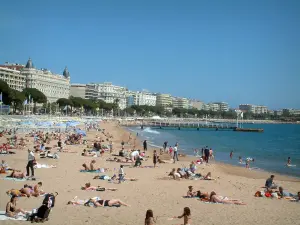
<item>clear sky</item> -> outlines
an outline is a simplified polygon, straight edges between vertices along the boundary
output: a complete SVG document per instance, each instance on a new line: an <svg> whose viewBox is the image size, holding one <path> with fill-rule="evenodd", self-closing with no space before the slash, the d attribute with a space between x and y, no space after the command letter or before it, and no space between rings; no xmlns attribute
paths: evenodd
<svg viewBox="0 0 300 225"><path fill-rule="evenodd" d="M57 73L62 73L65 66L69 68L72 83L82 83L110 81L117 85L123 85L132 90L146 89L154 92L169 93L175 96L193 98L207 102L218 101L228 101L233 108L241 103L262 104L274 109L285 107L300 108L300 0L276 0L191 0L187 1L171 0L135 0L79 1L53 0L49 1L35 0L1 1L0 14L0 63L12 62L25 64L30 56L37 68L46 68Z"/></svg>

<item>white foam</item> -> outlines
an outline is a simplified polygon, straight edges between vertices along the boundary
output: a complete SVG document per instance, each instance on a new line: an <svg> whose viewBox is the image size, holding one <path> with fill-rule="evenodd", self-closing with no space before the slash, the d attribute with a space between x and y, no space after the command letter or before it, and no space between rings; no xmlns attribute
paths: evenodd
<svg viewBox="0 0 300 225"><path fill-rule="evenodd" d="M146 128L142 131L144 132L156 134L160 134L160 132L153 130L150 128Z"/></svg>

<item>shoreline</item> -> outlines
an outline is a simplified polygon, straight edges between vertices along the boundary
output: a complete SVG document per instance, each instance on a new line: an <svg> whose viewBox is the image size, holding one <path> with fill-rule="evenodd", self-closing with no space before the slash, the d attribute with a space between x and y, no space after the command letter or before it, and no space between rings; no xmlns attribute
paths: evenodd
<svg viewBox="0 0 300 225"><path fill-rule="evenodd" d="M244 178L259 179L263 179L270 176L271 174L275 175L277 180L283 181L296 182L300 182L300 177L293 176L276 172L272 171L270 171L259 168L259 170L255 170L247 169L246 168L242 166L234 165L213 159L212 161L211 159L209 164L215 165L225 172L230 175L239 176L246 177ZM195 161L195 159L199 159L195 156L187 154L185 157L178 157L182 160L179 160L183 162L188 162ZM149 146L153 147L152 148L147 150L151 152L152 155L153 151L153 150L157 150L158 154L159 153L159 149L163 147L158 147L157 145L148 143L148 147ZM126 127L121 126L125 133L126 132L133 134L133 131L128 130ZM139 143L142 143L143 139L142 141L139 135L136 140L139 140ZM142 149L142 145L138 146ZM179 152L180 154L180 149ZM179 164L174 164L177 165Z"/></svg>

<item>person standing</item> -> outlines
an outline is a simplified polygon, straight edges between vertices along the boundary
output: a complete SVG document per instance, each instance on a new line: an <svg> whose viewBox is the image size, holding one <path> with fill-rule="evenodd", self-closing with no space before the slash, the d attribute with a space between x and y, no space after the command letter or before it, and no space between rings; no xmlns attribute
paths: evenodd
<svg viewBox="0 0 300 225"><path fill-rule="evenodd" d="M209 156L210 152L208 146L206 146L204 150L205 158L206 163L208 163Z"/></svg>
<svg viewBox="0 0 300 225"><path fill-rule="evenodd" d="M143 145L144 151L147 151L147 142L148 141L144 140Z"/></svg>
<svg viewBox="0 0 300 225"><path fill-rule="evenodd" d="M233 155L233 151L231 151L230 153L230 157L232 160Z"/></svg>
<svg viewBox="0 0 300 225"><path fill-rule="evenodd" d="M123 165L120 165L119 174L119 185L124 179L124 172Z"/></svg>
<svg viewBox="0 0 300 225"><path fill-rule="evenodd" d="M29 169L30 167L32 177L34 177L34 165L35 157L33 152L29 149L28 150L28 162L26 168L26 172L27 172L26 176L29 176Z"/></svg>
<svg viewBox="0 0 300 225"><path fill-rule="evenodd" d="M178 158L178 144L177 142L173 149L174 154L173 155L173 159L175 164L175 158L178 162L179 161Z"/></svg>
<svg viewBox="0 0 300 225"><path fill-rule="evenodd" d="M157 161L158 158L156 150L154 150L153 155L153 161L154 167L155 169L158 159Z"/></svg>
<svg viewBox="0 0 300 225"><path fill-rule="evenodd" d="M164 153L165 152L167 151L167 147L168 143L166 140L163 144Z"/></svg>

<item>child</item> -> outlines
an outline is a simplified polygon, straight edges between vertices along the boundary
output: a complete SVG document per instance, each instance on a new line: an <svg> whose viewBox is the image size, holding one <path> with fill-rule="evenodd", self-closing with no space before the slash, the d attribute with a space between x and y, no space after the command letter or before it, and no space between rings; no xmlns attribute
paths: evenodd
<svg viewBox="0 0 300 225"><path fill-rule="evenodd" d="M154 169L156 167L157 161L157 156L158 158L156 150L154 150L153 155L153 159Z"/></svg>
<svg viewBox="0 0 300 225"><path fill-rule="evenodd" d="M153 211L149 209L149 210L146 211L145 225L154 225L156 222L156 220L154 220Z"/></svg>
<svg viewBox="0 0 300 225"><path fill-rule="evenodd" d="M191 214L190 209L189 207L185 207L184 210L183 214L181 216L175 217L173 218L179 218L179 219L183 217L184 219L184 225L190 225L191 219Z"/></svg>
<svg viewBox="0 0 300 225"><path fill-rule="evenodd" d="M120 165L119 174L119 185L124 179L124 174L123 165Z"/></svg>

